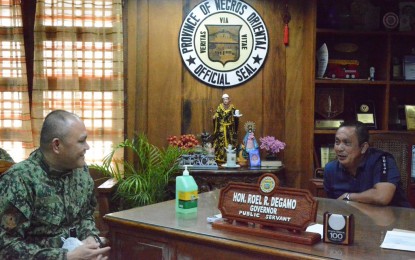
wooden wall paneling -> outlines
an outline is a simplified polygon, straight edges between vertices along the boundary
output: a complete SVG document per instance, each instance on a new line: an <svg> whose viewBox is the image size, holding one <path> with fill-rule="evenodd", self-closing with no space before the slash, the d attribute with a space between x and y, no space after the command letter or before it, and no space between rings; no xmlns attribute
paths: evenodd
<svg viewBox="0 0 415 260"><path fill-rule="evenodd" d="M197 135L205 131L211 133L213 129L211 117L212 113L209 111L211 107L211 102L208 98L211 96L212 88L206 85L193 76L191 72L184 66L182 61L182 73L183 77L182 96L182 113L181 128L179 132L173 133L174 135L187 134L191 133ZM200 4L200 0L185 0L183 7L182 22L194 7ZM178 35L180 31L180 27L176 30Z"/></svg>
<svg viewBox="0 0 415 260"><path fill-rule="evenodd" d="M284 142L286 142L285 131L285 117L284 115L286 99L286 47L283 43L283 32L284 24L282 20L282 16L285 2L279 1L266 1L264 3L263 14L266 25L267 24L269 35L269 54L264 69L263 97L262 98L263 102L262 106L263 112L263 131L262 136L271 135ZM285 161L284 151L279 155L281 160ZM290 149L290 145L288 145L286 149Z"/></svg>
<svg viewBox="0 0 415 260"><path fill-rule="evenodd" d="M264 88L263 99L264 135L273 135L280 140L284 140L284 129L285 123L284 112L285 104L286 82L286 48L283 43L283 31L284 25L282 19L282 14L284 3L280 1L265 1L263 11L265 23L267 24L269 35L269 52L263 74L264 82L263 81Z"/></svg>
<svg viewBox="0 0 415 260"><path fill-rule="evenodd" d="M129 57L134 57L136 64L131 64L128 69L134 73L129 75L129 80L133 80L133 83L128 85L134 90L135 95L131 97L135 100L129 100L128 105L132 107L133 111L131 111L135 116L129 119L127 124L134 122L134 128L128 133L148 133L148 122L147 118L148 110L148 75L149 67L148 68L149 57L149 0L141 0L137 1L127 1L132 2L137 6L131 12L130 19L133 20L131 30L128 31L135 36L134 41L130 41L131 45L129 49L136 49L136 55L129 55Z"/></svg>
<svg viewBox="0 0 415 260"><path fill-rule="evenodd" d="M298 32L302 34L303 44L303 49L302 58L298 57L302 62L302 92L300 104L301 110L300 120L296 126L296 127L301 128L301 135L297 142L299 150L299 161L301 164L301 182L299 187L304 188L308 188L309 179L310 179L314 176L313 165L314 127L300 127L303 126L314 126L314 95L315 65L314 49L316 49L315 40L316 31L315 27L316 21L316 0L310 1L300 1L302 9L303 23L303 28Z"/></svg>
<svg viewBox="0 0 415 260"><path fill-rule="evenodd" d="M126 1L124 8L124 14L127 14L125 27L126 49L125 61L127 74L125 78L126 94L126 115L125 130L127 138L131 138L138 133L147 133L148 123L147 119L148 109L148 60L148 19L149 15L148 11L148 0L140 0L138 1ZM128 150L124 157L128 158L133 158L133 152Z"/></svg>
<svg viewBox="0 0 415 260"><path fill-rule="evenodd" d="M181 58L178 49L178 34L182 19L182 6L180 1L152 0L148 1L149 9L149 37L148 48L149 52L148 59L148 112L147 116L148 124L148 136L150 141L157 146L161 147L167 144L166 138L173 132L179 131L181 127L181 118L182 114L181 109L182 94L181 89Z"/></svg>
<svg viewBox="0 0 415 260"><path fill-rule="evenodd" d="M263 133L263 111L262 107L263 85L263 77L264 67L268 65L264 63L261 69L254 77L240 85L234 87L227 90L227 92L231 97L235 106L240 110L243 115L239 120L238 137L239 143L241 143L246 133L244 129L244 124L248 121L252 121L256 124L255 137L259 143L259 138ZM250 1L245 1L261 15L262 19L264 19L263 15L264 1L254 0L248 0Z"/></svg>
<svg viewBox="0 0 415 260"><path fill-rule="evenodd" d="M285 153L284 162L289 172L288 186L298 187L301 181L302 176L301 165L301 158L300 153L302 148L301 137L302 128L301 125L301 119L304 114L305 104L302 103L303 87L303 67L299 65L303 62L302 59L305 43L307 40L303 38L302 29L304 25L303 9L304 1L296 0L294 1L290 1L288 6L291 16L291 20L289 24L290 32L289 44L286 49L286 57L287 61L285 69L287 73L286 84L287 84L286 93L287 97L286 100L285 121L286 139L287 147Z"/></svg>

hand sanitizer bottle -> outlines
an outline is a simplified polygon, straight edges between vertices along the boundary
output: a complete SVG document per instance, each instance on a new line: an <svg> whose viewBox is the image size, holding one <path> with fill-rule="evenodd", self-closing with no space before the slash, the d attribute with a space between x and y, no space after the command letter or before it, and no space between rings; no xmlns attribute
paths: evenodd
<svg viewBox="0 0 415 260"><path fill-rule="evenodd" d="M189 173L187 169L187 165L184 165L185 169L182 176L176 176L176 213L192 213L197 212L198 196L198 187L193 177Z"/></svg>

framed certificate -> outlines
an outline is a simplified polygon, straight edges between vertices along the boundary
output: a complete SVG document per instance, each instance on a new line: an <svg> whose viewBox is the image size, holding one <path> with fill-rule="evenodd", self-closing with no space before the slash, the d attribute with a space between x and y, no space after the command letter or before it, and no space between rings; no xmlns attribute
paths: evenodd
<svg viewBox="0 0 415 260"><path fill-rule="evenodd" d="M405 114L406 120L407 130L415 130L415 105L405 105Z"/></svg>

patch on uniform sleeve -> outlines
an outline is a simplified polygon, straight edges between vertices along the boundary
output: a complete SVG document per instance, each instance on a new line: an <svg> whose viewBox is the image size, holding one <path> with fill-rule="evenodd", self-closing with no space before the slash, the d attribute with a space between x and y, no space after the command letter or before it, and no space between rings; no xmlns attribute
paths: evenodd
<svg viewBox="0 0 415 260"><path fill-rule="evenodd" d="M1 224L0 222L1 227L9 233L13 231L16 228L20 221L22 217L22 216L21 212L14 208L10 208L12 209L6 211L5 213L1 218Z"/></svg>

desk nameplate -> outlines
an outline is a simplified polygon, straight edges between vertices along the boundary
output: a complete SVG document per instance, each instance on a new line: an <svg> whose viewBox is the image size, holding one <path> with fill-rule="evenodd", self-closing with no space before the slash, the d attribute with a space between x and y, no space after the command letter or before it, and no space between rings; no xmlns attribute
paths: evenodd
<svg viewBox="0 0 415 260"><path fill-rule="evenodd" d="M238 232L246 232L250 234L259 235L286 241L304 244L313 244L321 240L320 235L315 233L305 232L305 230L311 223L315 222L318 203L312 196L308 190L279 187L279 180L275 175L269 174L264 174L258 179L258 184L236 183L230 183L220 191L219 208L223 216L227 221L214 222L213 227L222 229L226 229Z"/></svg>

